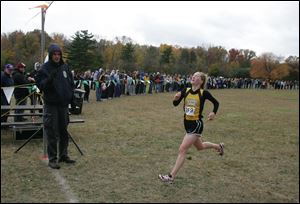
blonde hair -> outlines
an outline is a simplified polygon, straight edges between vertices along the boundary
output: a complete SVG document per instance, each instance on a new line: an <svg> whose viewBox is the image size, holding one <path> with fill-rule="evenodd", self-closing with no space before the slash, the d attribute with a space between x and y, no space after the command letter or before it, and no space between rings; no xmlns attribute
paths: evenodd
<svg viewBox="0 0 300 204"><path fill-rule="evenodd" d="M206 74L202 72L197 72L194 74L199 74L200 77L203 82L200 87L200 89L204 89L206 87L207 79L208 78Z"/></svg>

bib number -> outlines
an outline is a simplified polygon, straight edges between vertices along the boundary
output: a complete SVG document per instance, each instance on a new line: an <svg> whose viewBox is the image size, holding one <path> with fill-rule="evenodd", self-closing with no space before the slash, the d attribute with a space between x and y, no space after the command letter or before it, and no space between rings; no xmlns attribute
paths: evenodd
<svg viewBox="0 0 300 204"><path fill-rule="evenodd" d="M195 114L195 108L193 107L185 107L185 114L189 116L194 116Z"/></svg>

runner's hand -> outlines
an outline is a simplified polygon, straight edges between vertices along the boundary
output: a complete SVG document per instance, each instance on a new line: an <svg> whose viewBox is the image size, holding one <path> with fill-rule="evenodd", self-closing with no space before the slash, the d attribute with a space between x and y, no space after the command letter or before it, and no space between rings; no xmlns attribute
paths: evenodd
<svg viewBox="0 0 300 204"><path fill-rule="evenodd" d="M211 120L213 120L215 117L215 113L214 112L210 112L208 116L208 121Z"/></svg>
<svg viewBox="0 0 300 204"><path fill-rule="evenodd" d="M176 101L180 99L179 98L181 97L181 92L177 92L174 97L175 102Z"/></svg>

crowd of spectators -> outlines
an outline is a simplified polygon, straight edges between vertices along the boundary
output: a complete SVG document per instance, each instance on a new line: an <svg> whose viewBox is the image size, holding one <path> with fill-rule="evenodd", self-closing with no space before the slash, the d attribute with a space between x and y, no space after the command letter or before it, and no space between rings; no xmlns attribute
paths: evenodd
<svg viewBox="0 0 300 204"><path fill-rule="evenodd" d="M158 72L154 73L147 73L142 71L122 72L116 69L110 70L105 70L101 68L93 72L89 71L74 74L74 78L77 88L83 88L86 92L84 98L85 101L89 101L90 90L92 89L96 91L96 100L100 101L104 99L109 99L123 95L131 95L148 94L166 92L172 92L179 91L186 87L191 87L191 83L190 83L192 75L186 75L174 74L172 75ZM208 76L207 89L291 89L299 89L299 81L270 80L246 78L229 78Z"/></svg>

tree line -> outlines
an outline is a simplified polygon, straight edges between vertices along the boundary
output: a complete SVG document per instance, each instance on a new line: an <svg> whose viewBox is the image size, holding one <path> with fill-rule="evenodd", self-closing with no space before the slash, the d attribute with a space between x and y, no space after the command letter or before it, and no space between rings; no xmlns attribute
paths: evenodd
<svg viewBox="0 0 300 204"><path fill-rule="evenodd" d="M63 58L70 66L73 70L78 71L95 70L101 67L108 69L116 68L127 71L142 70L146 72L163 72L171 74L188 74L197 71L202 71L207 73L212 76L236 77L241 78L257 78L277 80L299 80L299 56L290 56L285 59L272 53L264 53L257 57L255 51L247 49L239 49L233 48L228 51L221 46L200 46L189 48L181 47L177 45L160 44L159 47L148 45L141 45L134 43L132 39L126 36L118 37L111 41L99 38L86 30L77 31L69 40L64 34L56 33L49 35L45 33L46 49L53 42L58 43L61 47L63 51ZM41 33L40 29L25 33L21 31L1 34L1 67L8 63L15 64L19 62L23 62L27 65L28 70L32 69L35 62L40 61L41 47L40 49ZM48 50L45 50L46 55Z"/></svg>

